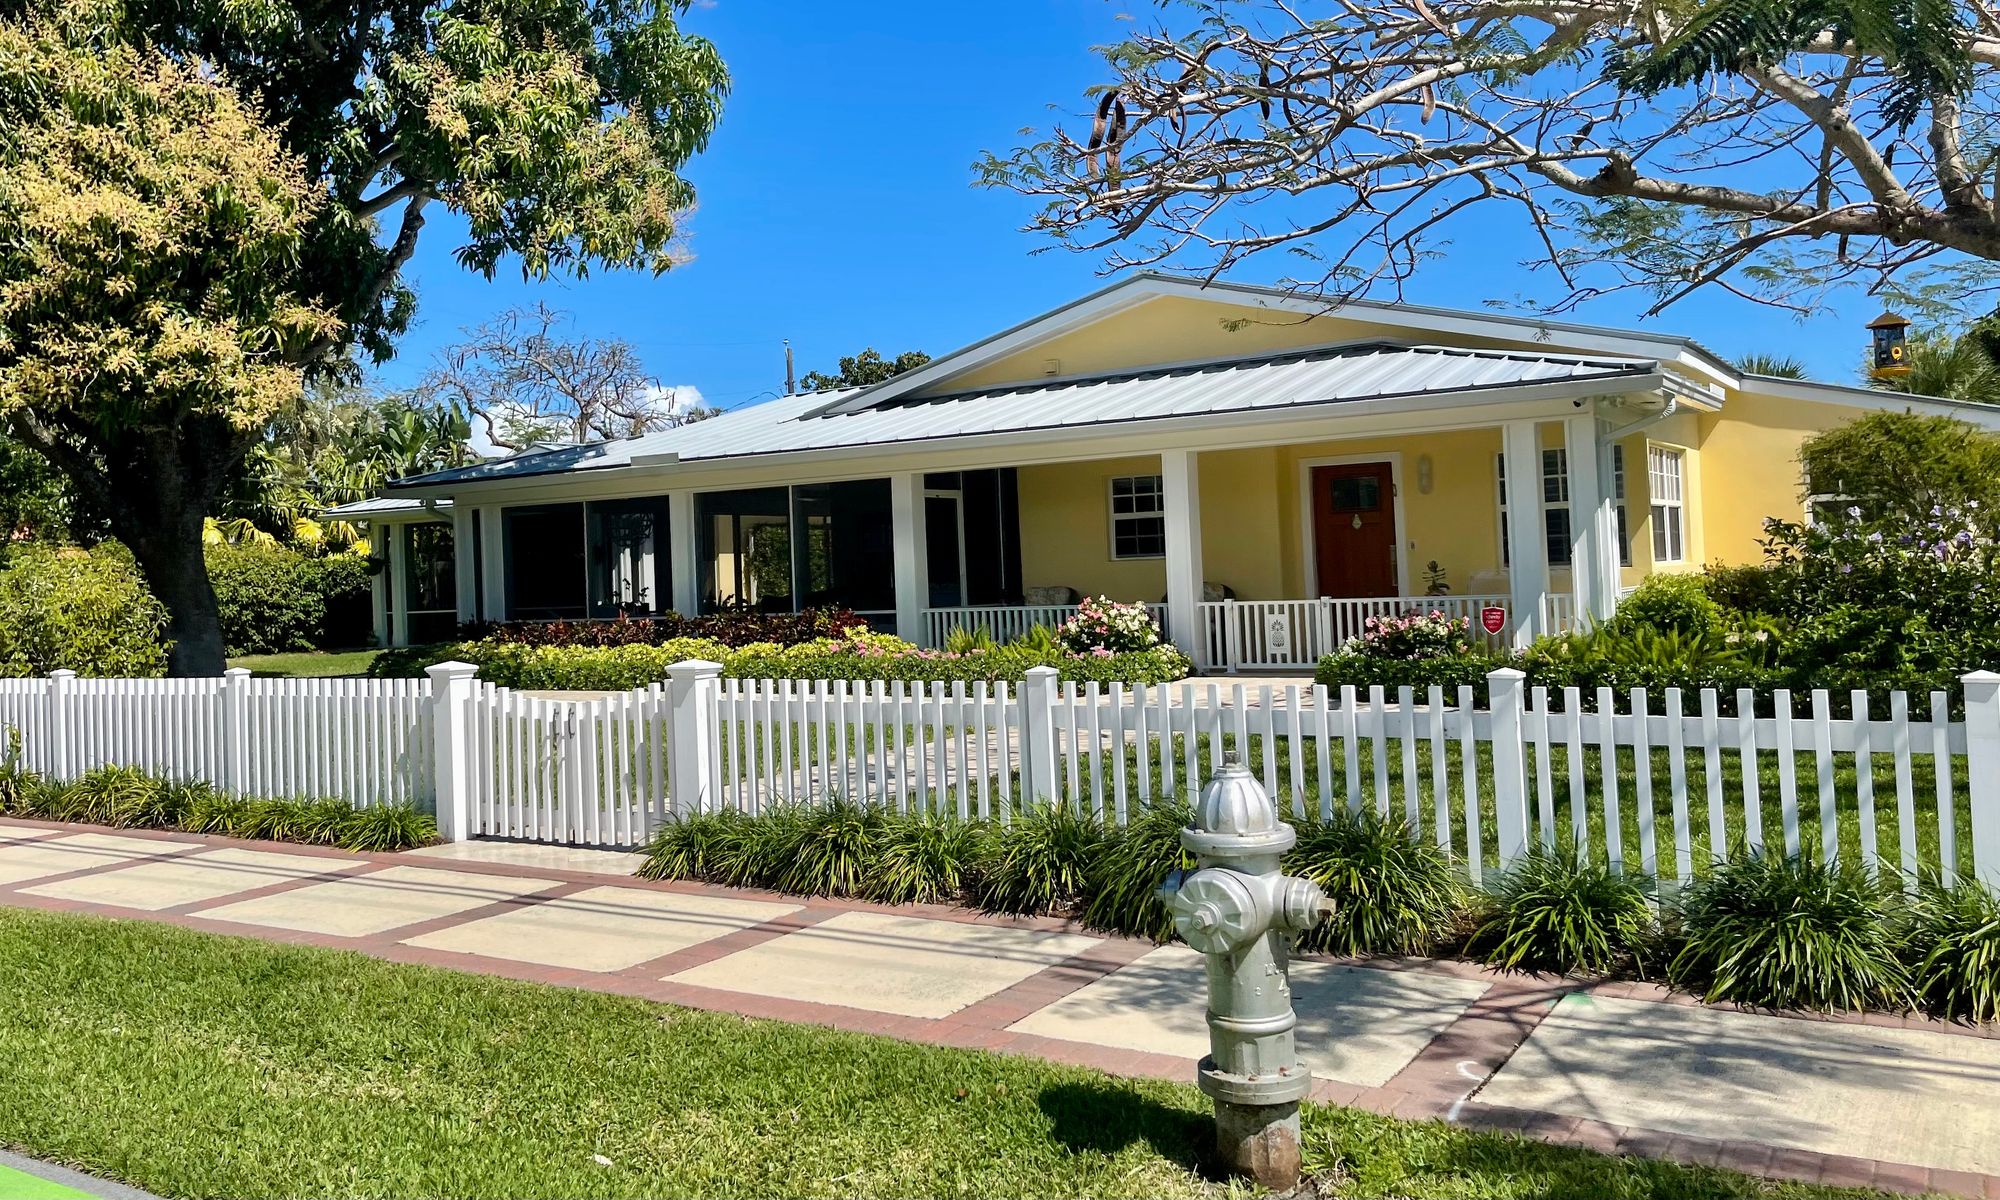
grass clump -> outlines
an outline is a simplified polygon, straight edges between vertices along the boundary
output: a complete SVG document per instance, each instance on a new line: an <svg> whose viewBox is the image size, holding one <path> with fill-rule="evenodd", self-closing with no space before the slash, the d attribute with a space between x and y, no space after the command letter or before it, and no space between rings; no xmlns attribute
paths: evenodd
<svg viewBox="0 0 2000 1200"><path fill-rule="evenodd" d="M981 842L981 850L969 891L970 902L983 911L1019 915L1044 915L1073 910L1086 896L1095 862L1106 848L1107 832L1099 822L1059 804L1040 804L1016 818L1011 824L999 827Z"/></svg>
<svg viewBox="0 0 2000 1200"><path fill-rule="evenodd" d="M972 864L977 860L984 829L978 824L949 815L903 814L888 819L879 833L874 874L863 893L869 900L892 904L956 902L968 883Z"/></svg>
<svg viewBox="0 0 2000 1200"><path fill-rule="evenodd" d="M1346 956L1422 953L1450 937L1457 927L1465 896L1449 861L1436 846L1415 835L1401 818L1368 811L1337 809L1325 819L1297 822L1298 842L1287 858L1286 871L1314 880L1334 902L1334 913L1300 937L1301 950Z"/></svg>
<svg viewBox="0 0 2000 1200"><path fill-rule="evenodd" d="M51 784L20 768L17 755L0 760L0 814L38 819L103 825L119 828L156 829L336 847L354 851L395 851L436 841L437 831L433 818L406 805L388 804L355 811L345 801L232 797L206 781L164 779L130 766L100 766L65 784Z"/></svg>
<svg viewBox="0 0 2000 1200"><path fill-rule="evenodd" d="M1991 1022L2000 1019L2000 897L1977 881L1961 880L1949 888L1932 879L1922 885L1910 911L1906 956L1915 1000L1924 1011L1938 1018L1963 1022Z"/></svg>
<svg viewBox="0 0 2000 1200"><path fill-rule="evenodd" d="M830 803L802 808L789 825L790 843L776 862L772 886L776 890L807 896L859 896L867 887L875 867L883 818L881 810L838 799Z"/></svg>
<svg viewBox="0 0 2000 1200"><path fill-rule="evenodd" d="M1505 874L1487 900L1483 918L1468 947L1483 963L1505 969L1541 973L1604 975L1643 958L1654 937L1655 920L1645 892L1639 884L1567 849L1553 850L1537 846Z"/></svg>
<svg viewBox="0 0 2000 1200"><path fill-rule="evenodd" d="M1192 869L1196 860L1181 846L1180 833L1194 822L1191 804L1168 800L1136 816L1128 826L1110 833L1092 871L1088 898L1081 915L1085 926L1108 932L1146 938L1163 943L1175 936L1172 915L1155 893L1174 869Z"/></svg>
<svg viewBox="0 0 2000 1200"><path fill-rule="evenodd" d="M737 810L727 809L711 812L692 812L672 815L655 831L645 848L645 860L637 872L640 878L666 880L709 881L719 878L726 850L743 835L741 825L751 819Z"/></svg>
<svg viewBox="0 0 2000 1200"><path fill-rule="evenodd" d="M1729 1001L1759 1007L1829 1011L1909 1007L1910 981L1892 916L1894 893L1856 864L1827 865L1818 859L1753 852L1736 855L1687 887L1679 902L1679 948L1666 966L1669 983L1702 995L1710 1002Z"/></svg>

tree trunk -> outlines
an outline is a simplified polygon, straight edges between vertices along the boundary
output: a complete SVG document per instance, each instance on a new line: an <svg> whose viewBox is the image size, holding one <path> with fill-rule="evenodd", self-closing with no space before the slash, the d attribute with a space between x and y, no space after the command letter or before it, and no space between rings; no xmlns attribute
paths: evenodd
<svg viewBox="0 0 2000 1200"><path fill-rule="evenodd" d="M220 623L219 605L206 568L200 515L198 511L190 531L183 521L162 522L168 527L142 534L127 533L123 536L142 569L148 585L169 613L169 675L176 677L220 676L226 668L225 646Z"/></svg>

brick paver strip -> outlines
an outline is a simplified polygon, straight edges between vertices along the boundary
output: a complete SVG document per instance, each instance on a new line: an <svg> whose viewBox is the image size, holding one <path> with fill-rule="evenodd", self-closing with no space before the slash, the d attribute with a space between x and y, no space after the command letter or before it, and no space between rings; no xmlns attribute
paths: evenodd
<svg viewBox="0 0 2000 1200"><path fill-rule="evenodd" d="M1190 1059L1011 1032L1004 1027L1136 960L1154 947L1144 940L1111 937L942 1019L912 1017L696 986L661 978L817 924L843 912L866 911L1052 932L1084 932L1064 918L995 918L943 905L897 906L791 896L755 889L726 889L679 881L617 880L601 873L386 853L365 853L217 836L0 819L0 829L36 831L16 845L86 831L168 842L162 852L0 888L0 904L41 910L108 915L278 943L354 949L383 959L646 999L680 1006L1057 1061L1123 1075L1191 1080L1196 1063ZM1382 1088L1315 1079L1312 1099L1414 1120L1450 1118L1468 1127L1616 1154L1642 1155L1784 1179L2000 1200L2000 1178L1739 1142L1704 1139L1480 1102L1477 1089L1529 1036L1561 995L1575 991L1659 1003L1696 1002L1646 983L1498 976L1470 963L1419 959L1323 959L1376 970L1428 971L1491 981L1489 989ZM209 920L182 908L214 907L216 900L149 912L26 894L20 888L179 856L225 845L364 863L348 870L281 881L230 897L226 903L374 873L393 866L544 880L550 885L537 892L370 935L351 937ZM618 971L592 972L409 945L401 940L605 885L754 899L803 906L781 916ZM1912 1023L1893 1014L1810 1014L1798 1018L1897 1028ZM1916 1021L1918 1028L1970 1037L1995 1037L1995 1030Z"/></svg>

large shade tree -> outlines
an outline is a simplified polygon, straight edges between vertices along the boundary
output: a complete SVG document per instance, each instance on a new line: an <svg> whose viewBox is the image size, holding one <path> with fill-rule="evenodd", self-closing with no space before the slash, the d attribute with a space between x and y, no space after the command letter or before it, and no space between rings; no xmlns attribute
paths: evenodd
<svg viewBox="0 0 2000 1200"><path fill-rule="evenodd" d="M202 522L231 467L303 385L298 357L310 343L341 337L339 320L291 288L307 233L325 197L228 88L168 59L123 47L95 50L13 26L0 26L0 248L0 410L20 440L48 457L127 545L171 613L172 665L185 671L221 667L219 616L201 552Z"/></svg>
<svg viewBox="0 0 2000 1200"><path fill-rule="evenodd" d="M1807 311L1833 286L1858 285L1958 303L1969 288L1993 284L2000 246L1993 67L2000 62L2000 14L1988 0L1400 0L1223 1L1172 7L1169 22L1107 49L1093 114L1029 147L981 163L987 178L1043 202L1034 226L1072 247L1103 252L1110 268L1166 261L1218 271L1262 250L1293 250L1297 285L1340 295L1402 282L1472 222L1511 214L1539 248L1532 260L1563 285L1546 306L1558 311L1613 289L1643 289L1655 312L1697 288L1712 286Z"/></svg>
<svg viewBox="0 0 2000 1200"><path fill-rule="evenodd" d="M236 141L273 149L284 161L240 165L240 202L255 210L282 197L302 222L281 252L208 228L204 254L157 258L142 270L108 262L99 269L158 301L103 318L120 329L174 310L210 319L217 274L248 285L252 266L297 320L253 330L251 313L234 316L246 361L269 369L270 390L229 411L190 420L150 392L116 395L79 375L11 403L12 429L70 475L87 498L127 514L115 524L173 617L175 673L216 674L225 664L199 548L202 512L303 378L351 373L358 362L387 358L414 315L414 297L401 276L432 213L441 207L463 219L457 262L489 276L510 262L532 277L613 267L666 271L679 257L679 226L695 195L679 171L712 134L728 79L715 47L678 29L683 3L642 0L236 0L205 5L166 0L0 0L0 14L19 43L55 47L0 63L0 163L18 203L38 129L127 149L150 184L131 184L79 149L75 192L123 189L117 219L134 221L164 197L201 200L168 163L202 163L198 136L173 137L172 122L137 122L138 101L100 104L67 71L92 61L125 65L128 93L177 70L171 90L239 97L253 124ZM78 274L69 298L87 310L122 298L108 290L94 300ZM44 332L44 345L76 345L74 361L123 359ZM247 179L258 172L305 187L252 188ZM211 207L224 226L252 219L219 201ZM188 375L229 365L214 356L185 365ZM18 245L3 287L22 280ZM219 145L207 157L232 159Z"/></svg>

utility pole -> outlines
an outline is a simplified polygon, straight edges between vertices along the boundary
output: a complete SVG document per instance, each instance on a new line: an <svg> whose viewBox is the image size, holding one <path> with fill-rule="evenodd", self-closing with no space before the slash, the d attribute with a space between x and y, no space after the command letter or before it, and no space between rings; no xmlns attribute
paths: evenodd
<svg viewBox="0 0 2000 1200"><path fill-rule="evenodd" d="M794 364L793 350L788 339L784 339L786 376L786 395L796 394L796 382Z"/></svg>

